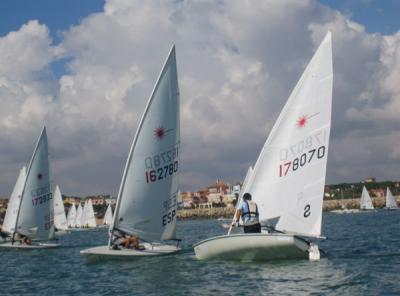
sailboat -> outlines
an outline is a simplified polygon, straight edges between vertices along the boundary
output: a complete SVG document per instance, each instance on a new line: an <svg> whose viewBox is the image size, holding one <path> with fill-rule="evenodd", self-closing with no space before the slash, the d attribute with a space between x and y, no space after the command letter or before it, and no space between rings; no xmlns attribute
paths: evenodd
<svg viewBox="0 0 400 296"><path fill-rule="evenodd" d="M105 225L111 225L113 219L112 208L111 209L111 204L109 204L106 211L104 216L103 223Z"/></svg>
<svg viewBox="0 0 400 296"><path fill-rule="evenodd" d="M343 214L354 213L358 213L359 211L359 209L351 209L347 208L347 206L344 202L343 195L343 191L344 190L340 189L341 197L341 208L339 209L332 210L329 212L336 214Z"/></svg>
<svg viewBox="0 0 400 296"><path fill-rule="evenodd" d="M386 196L386 204L385 209L390 210L396 210L400 209L397 204L396 200L392 194L389 188L390 187L387 187Z"/></svg>
<svg viewBox="0 0 400 296"><path fill-rule="evenodd" d="M15 248L25 248L29 249L58 247L58 244L46 243L41 243L36 241L45 241L54 238L53 211L53 204L52 193L50 189L50 179L48 155L48 149L46 129L45 126L41 133L35 149L28 169L23 188L15 222L11 236L11 241L6 243L0 244L0 247ZM31 245L23 244L18 240L18 236L24 236L33 241Z"/></svg>
<svg viewBox="0 0 400 296"><path fill-rule="evenodd" d="M67 219L65 213L64 203L63 202L61 193L58 184L55 189L53 197L54 201L53 200L54 206L54 224L55 228L58 233L68 230L68 224Z"/></svg>
<svg viewBox="0 0 400 296"><path fill-rule="evenodd" d="M83 209L81 205L81 203L79 203L77 207L77 211L75 221L75 228L81 228L83 226L82 221L83 213Z"/></svg>
<svg viewBox="0 0 400 296"><path fill-rule="evenodd" d="M363 186L362 195L361 194L360 205L360 210L374 210L374 206L373 205L372 200L365 186Z"/></svg>
<svg viewBox="0 0 400 296"><path fill-rule="evenodd" d="M307 237L321 238L322 207L325 182L331 120L332 88L333 79L331 34L329 31L305 70L281 112L267 139L255 165L246 191L252 195L252 200L257 203L260 215L259 219L262 226L267 229L259 233L233 234L217 236L202 241L194 245L195 256L199 259L218 259L248 261L258 261L282 259L307 258L317 261L320 257L320 252L318 246L307 241Z"/></svg>
<svg viewBox="0 0 400 296"><path fill-rule="evenodd" d="M3 234L2 236L5 236L5 240L9 239L12 234L14 233L15 229L16 221L21 198L26 178L26 170L25 165L20 171L18 178L11 195L8 204L5 216L1 230Z"/></svg>
<svg viewBox="0 0 400 296"><path fill-rule="evenodd" d="M125 167L118 195L113 222L110 228L110 237L108 245L80 251L90 260L94 257L121 258L169 254L180 250L179 245L166 244L166 240L176 240L176 223L178 184L178 175L180 136L179 97L175 52L175 48L173 45L150 97L133 141ZM142 240L142 250L122 248L115 250L115 241L125 235L136 235Z"/></svg>
<svg viewBox="0 0 400 296"><path fill-rule="evenodd" d="M81 222L81 227L88 228L92 228L96 227L96 221L95 217L92 203L91 199L88 199L85 203L83 210Z"/></svg>
<svg viewBox="0 0 400 296"><path fill-rule="evenodd" d="M74 228L76 225L76 219L77 213L76 208L74 204L72 204L69 210L67 215L67 219L68 227L70 228Z"/></svg>

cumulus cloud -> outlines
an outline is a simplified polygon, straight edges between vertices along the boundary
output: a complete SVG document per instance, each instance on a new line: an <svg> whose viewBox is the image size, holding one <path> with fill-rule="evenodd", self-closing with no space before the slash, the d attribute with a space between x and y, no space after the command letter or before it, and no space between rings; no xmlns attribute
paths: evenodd
<svg viewBox="0 0 400 296"><path fill-rule="evenodd" d="M334 92L332 138L328 167L328 182L353 181L373 174L379 179L396 179L398 174L394 164L400 157L399 111L400 33L388 36L368 33L362 25L351 21L344 15L315 1L146 1L108 0L103 12L90 15L63 33L59 44L53 44L47 26L32 20L18 30L0 38L0 95L2 106L0 113L1 196L9 194L21 166L28 161L42 124L47 123L54 180L68 194L117 193L125 159L140 117L171 43L176 43L178 68L182 105L182 166L181 182L183 189L196 189L220 177L233 182L243 178L249 165L254 163L271 128L302 71L328 29L333 32L334 72ZM65 74L58 78L52 72L51 64L61 62L65 64Z"/></svg>

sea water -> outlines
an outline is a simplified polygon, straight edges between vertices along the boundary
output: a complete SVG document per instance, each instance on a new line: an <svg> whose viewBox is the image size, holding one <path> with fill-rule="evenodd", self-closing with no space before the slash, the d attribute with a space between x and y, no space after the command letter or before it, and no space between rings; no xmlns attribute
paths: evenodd
<svg viewBox="0 0 400 296"><path fill-rule="evenodd" d="M326 251L328 257L317 262L302 260L280 261L264 263L249 263L214 261L198 261L194 255L192 244L208 237L226 233L217 220L190 220L178 222L178 235L182 240L183 252L173 255L160 257L142 258L132 261L111 261L88 264L78 251L93 246L107 244L107 229L91 231L77 231L60 238L61 248L50 250L0 250L0 295L241 295L400 295L400 211L379 211L348 214L323 213L323 234L329 238L319 242L320 247Z"/></svg>

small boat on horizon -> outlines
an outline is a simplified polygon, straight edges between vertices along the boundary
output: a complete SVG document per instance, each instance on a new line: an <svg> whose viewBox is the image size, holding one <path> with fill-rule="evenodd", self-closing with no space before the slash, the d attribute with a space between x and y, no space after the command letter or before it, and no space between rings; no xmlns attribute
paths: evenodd
<svg viewBox="0 0 400 296"><path fill-rule="evenodd" d="M386 194L386 199L385 208L383 209L390 210L398 210L400 209L399 206L398 206L395 198L391 192L389 188L390 187L387 187Z"/></svg>
<svg viewBox="0 0 400 296"><path fill-rule="evenodd" d="M363 211L372 211L374 210L374 206L371 198L365 186L363 186L363 188L360 200L360 210Z"/></svg>

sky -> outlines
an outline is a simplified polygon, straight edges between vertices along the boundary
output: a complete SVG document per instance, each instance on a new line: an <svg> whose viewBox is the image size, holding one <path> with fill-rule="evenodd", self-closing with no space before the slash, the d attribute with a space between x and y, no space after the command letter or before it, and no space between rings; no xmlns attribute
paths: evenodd
<svg viewBox="0 0 400 296"><path fill-rule="evenodd" d="M0 8L0 196L9 197L21 166L28 164L42 125L47 126L52 178L66 195L117 194L127 155L141 115L171 44L176 44L178 71L181 100L181 137L182 145L180 182L182 190L194 190L207 186L218 178L233 183L243 179L249 165L254 164L268 134L299 77L327 31L332 30L334 75L332 123L326 183L356 182L372 175L379 180L399 180L400 145L400 20L395 14L400 8L400 1L267 0L263 1L222 0L218 1L110 0L40 0L34 1L2 0Z"/></svg>

